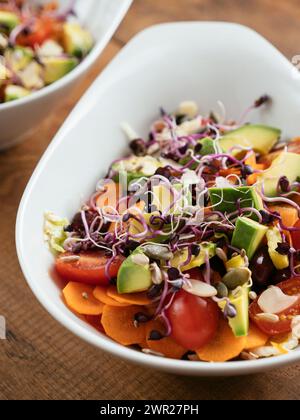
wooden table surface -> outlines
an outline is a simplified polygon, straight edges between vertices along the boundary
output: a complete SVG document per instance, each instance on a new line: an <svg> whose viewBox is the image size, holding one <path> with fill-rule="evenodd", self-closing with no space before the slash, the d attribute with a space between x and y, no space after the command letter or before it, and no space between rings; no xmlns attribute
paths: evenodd
<svg viewBox="0 0 300 420"><path fill-rule="evenodd" d="M39 128L38 132L26 142L0 155L0 313L6 317L8 330L7 341L0 341L0 399L186 399L299 399L300 375L300 365L246 378L214 379L205 379L178 377L136 367L115 359L88 345L71 334L50 317L39 304L27 286L19 267L15 249L14 234L16 211L25 186L35 166L54 135L78 99L97 75L132 36L147 26L160 22L182 20L220 20L240 22L258 30L279 48L289 59L300 52L300 4L298 0L136 0L131 10L94 69L55 115L50 116Z"/></svg>

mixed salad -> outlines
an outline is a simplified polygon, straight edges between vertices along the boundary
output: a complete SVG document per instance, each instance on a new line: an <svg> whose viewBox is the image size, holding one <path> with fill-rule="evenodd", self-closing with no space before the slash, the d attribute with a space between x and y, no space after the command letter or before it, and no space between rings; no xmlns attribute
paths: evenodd
<svg viewBox="0 0 300 420"><path fill-rule="evenodd" d="M138 346L144 353L172 358L216 362L232 360L250 360L286 354L298 347L300 335L300 139L294 139L288 143L280 142L281 130L263 125L245 124L248 114L244 114L243 121L236 123L212 113L206 117L200 114L196 103L188 101L181 104L176 112L171 114L161 109L159 118L154 122L147 139L141 139L127 123L123 127L130 140L131 155L111 163L107 176L99 181L95 192L70 222L51 213L46 213L45 228L46 238L56 258L55 270L64 282L63 297L69 308L102 333L125 346ZM258 99L247 112L270 103L270 98L265 95Z"/></svg>
<svg viewBox="0 0 300 420"><path fill-rule="evenodd" d="M0 103L7 102L20 99L60 79L74 69L93 47L93 39L91 34L79 24L76 19L74 9L75 1L71 0L67 8L61 9L57 1L49 1L45 2L28 0L0 0Z"/></svg>

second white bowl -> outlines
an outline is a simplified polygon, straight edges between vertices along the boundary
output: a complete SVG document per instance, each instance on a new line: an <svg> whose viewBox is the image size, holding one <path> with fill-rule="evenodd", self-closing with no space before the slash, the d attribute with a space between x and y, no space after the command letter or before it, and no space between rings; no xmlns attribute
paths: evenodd
<svg viewBox="0 0 300 420"><path fill-rule="evenodd" d="M132 3L132 0L79 0L76 4L76 12L81 23L92 32L96 43L92 51L82 62L79 66L66 76L51 85L40 90L25 98L10 103L0 104L0 150L10 147L26 138L29 134L37 128L38 124L43 120L68 96L75 84L79 82L99 57L112 36ZM69 0L60 0L62 6L68 4Z"/></svg>

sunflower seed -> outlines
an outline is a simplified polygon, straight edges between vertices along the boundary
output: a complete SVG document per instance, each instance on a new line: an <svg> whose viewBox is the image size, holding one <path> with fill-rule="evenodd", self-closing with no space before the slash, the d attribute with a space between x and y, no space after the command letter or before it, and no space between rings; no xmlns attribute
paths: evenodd
<svg viewBox="0 0 300 420"><path fill-rule="evenodd" d="M160 269L157 264L158 263L153 263L150 265L150 269L152 278L152 283L156 285L160 285L162 283L163 279L162 273Z"/></svg>
<svg viewBox="0 0 300 420"><path fill-rule="evenodd" d="M226 263L228 260L228 258L225 252L222 248L216 248L216 254L219 258L220 259L224 262Z"/></svg>

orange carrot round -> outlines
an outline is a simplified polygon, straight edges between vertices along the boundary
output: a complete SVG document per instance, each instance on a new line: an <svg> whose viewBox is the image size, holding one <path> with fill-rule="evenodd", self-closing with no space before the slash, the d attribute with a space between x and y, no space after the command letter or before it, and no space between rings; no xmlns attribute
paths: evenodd
<svg viewBox="0 0 300 420"><path fill-rule="evenodd" d="M120 303L132 305L144 306L148 305L152 302L151 301L147 296L146 292L127 294L119 294L115 286L110 286L107 291L107 295L113 299Z"/></svg>
<svg viewBox="0 0 300 420"><path fill-rule="evenodd" d="M255 348L258 347L264 346L267 342L269 337L257 328L255 325L251 324L250 327L248 335L246 338L245 350L250 350Z"/></svg>
<svg viewBox="0 0 300 420"><path fill-rule="evenodd" d="M94 297L93 292L93 287L85 284L74 282L69 282L63 290L63 295L68 306L73 310L78 313L82 315L98 315L102 314L104 304L99 301Z"/></svg>
<svg viewBox="0 0 300 420"><path fill-rule="evenodd" d="M123 303L121 303L112 298L107 294L108 289L107 287L103 287L97 286L99 287L96 287L93 293L94 297L101 302L107 305L119 307L124 307L129 306L129 304Z"/></svg>
<svg viewBox="0 0 300 420"><path fill-rule="evenodd" d="M226 320L221 319L217 333L214 339L209 343L205 346L198 350L196 352L200 360L208 362L224 362L235 358L239 356L245 347L246 341L246 337L235 337L233 333Z"/></svg>
<svg viewBox="0 0 300 420"><path fill-rule="evenodd" d="M103 310L102 319L102 324L106 334L111 338L117 342L123 345L128 346L136 344L143 343L145 336L145 324L135 325L134 320L135 315L139 312L141 312L141 308L138 306L118 307L107 305L105 305Z"/></svg>
<svg viewBox="0 0 300 420"><path fill-rule="evenodd" d="M172 337L167 337L157 341L154 341L149 339L151 331L155 330L161 332L162 334L166 331L163 323L158 320L147 322L146 327L146 338L147 348L151 350L162 354L166 357L174 359L181 359L183 355L188 351L178 344L176 342Z"/></svg>

